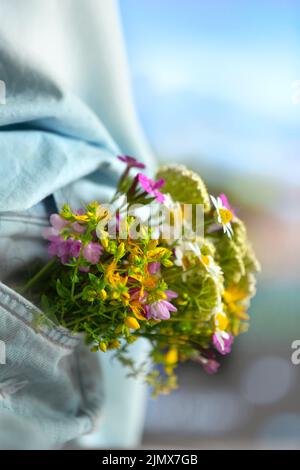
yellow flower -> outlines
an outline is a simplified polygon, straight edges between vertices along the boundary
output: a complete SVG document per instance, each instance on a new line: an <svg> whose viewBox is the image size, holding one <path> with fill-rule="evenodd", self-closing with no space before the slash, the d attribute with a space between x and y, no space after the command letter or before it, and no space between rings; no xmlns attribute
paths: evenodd
<svg viewBox="0 0 300 470"><path fill-rule="evenodd" d="M115 272L117 268L117 264L113 261L106 267L105 274L106 279L109 284L114 285L116 277L119 274Z"/></svg>
<svg viewBox="0 0 300 470"><path fill-rule="evenodd" d="M113 341L109 342L107 347L109 348L107 349L118 349L121 345L120 341L116 340L111 340Z"/></svg>
<svg viewBox="0 0 300 470"><path fill-rule="evenodd" d="M152 250L156 248L158 244L159 241L155 239L151 239L149 242L148 246L148 250Z"/></svg>
<svg viewBox="0 0 300 470"><path fill-rule="evenodd" d="M130 316L126 318L125 321L126 326L127 326L132 329L139 329L140 327L140 326L137 320L133 317Z"/></svg>
<svg viewBox="0 0 300 470"><path fill-rule="evenodd" d="M244 301L246 300L248 296L247 292L243 289L236 285L232 285L232 286L223 291L223 298L225 302L230 313L239 319L246 321L250 319L246 311L247 306Z"/></svg>
<svg viewBox="0 0 300 470"><path fill-rule="evenodd" d="M239 301L244 299L247 297L247 293L237 285L233 285L226 289L225 289L223 293L223 297L226 303L230 304L230 303Z"/></svg>
<svg viewBox="0 0 300 470"><path fill-rule="evenodd" d="M227 329L229 322L227 316L223 311L220 311L215 314L215 323L218 330L224 331Z"/></svg>
<svg viewBox="0 0 300 470"><path fill-rule="evenodd" d="M170 250L166 248L162 247L158 247L154 249L148 251L147 255L147 259L156 261L160 259L165 255L169 254L170 252Z"/></svg>
<svg viewBox="0 0 300 470"><path fill-rule="evenodd" d="M85 222L89 220L89 216L86 214L79 215L75 214L74 213L74 218L78 221L83 221Z"/></svg>
<svg viewBox="0 0 300 470"><path fill-rule="evenodd" d="M246 307L242 305L239 305L235 303L231 303L228 307L229 309L231 314L232 314L241 320L247 321L250 317L249 316L246 312Z"/></svg>
<svg viewBox="0 0 300 470"><path fill-rule="evenodd" d="M176 348L174 347L173 347L166 353L165 358L165 370L166 374L171 375L173 374L173 370L176 366L178 362L178 352Z"/></svg>
<svg viewBox="0 0 300 470"><path fill-rule="evenodd" d="M142 305L139 301L135 300L136 301L131 301L129 305L132 311L136 317L140 320L145 321L146 319L144 315L143 316L144 310L144 309Z"/></svg>

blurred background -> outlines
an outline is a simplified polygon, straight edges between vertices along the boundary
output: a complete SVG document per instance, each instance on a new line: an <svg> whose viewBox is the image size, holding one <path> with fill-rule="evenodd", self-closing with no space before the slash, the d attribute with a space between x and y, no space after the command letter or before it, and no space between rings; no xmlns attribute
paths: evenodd
<svg viewBox="0 0 300 470"><path fill-rule="evenodd" d="M257 0L242 2L238 0L163 0L120 0L120 7L135 100L139 116L149 141L160 161L183 163L200 172L212 192L226 192L239 214L248 223L249 233L263 268L258 283L258 291L251 308L251 326L249 332L236 341L232 355L224 359L219 374L207 377L197 365L185 365L180 371L180 389L171 395L154 400L149 397L143 445L151 448L171 446L206 448L300 447L300 368L291 363L291 341L300 338L299 288L300 284L299 204L300 190L300 101L297 82L300 78L300 5L298 1Z"/></svg>

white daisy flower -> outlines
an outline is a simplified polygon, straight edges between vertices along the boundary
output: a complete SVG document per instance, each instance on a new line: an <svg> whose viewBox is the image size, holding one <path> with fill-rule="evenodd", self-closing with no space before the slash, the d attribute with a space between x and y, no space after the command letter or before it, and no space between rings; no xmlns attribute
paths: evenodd
<svg viewBox="0 0 300 470"><path fill-rule="evenodd" d="M201 260L205 267L208 273L212 276L215 281L218 281L219 279L223 274L221 267L216 264L212 256L208 255L201 255Z"/></svg>
<svg viewBox="0 0 300 470"><path fill-rule="evenodd" d="M222 225L224 231L230 239L232 237L233 231L231 224L232 218L233 220L234 215L231 210L224 205L220 197L216 199L215 197L211 195L210 197L215 208L217 213L217 220L220 225Z"/></svg>

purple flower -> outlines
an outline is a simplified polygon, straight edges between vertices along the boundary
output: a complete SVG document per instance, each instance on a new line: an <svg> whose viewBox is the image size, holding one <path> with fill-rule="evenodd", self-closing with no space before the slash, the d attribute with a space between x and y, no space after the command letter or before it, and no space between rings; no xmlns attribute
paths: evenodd
<svg viewBox="0 0 300 470"><path fill-rule="evenodd" d="M57 237L59 236L61 231L69 224L69 222L62 218L60 215L56 214L52 214L50 217L50 221L51 227L48 227L43 230L42 234L44 238L50 241L57 241Z"/></svg>
<svg viewBox="0 0 300 470"><path fill-rule="evenodd" d="M133 157L125 155L120 155L122 156L118 156L118 159L125 163L126 163L128 168L135 168L144 169L145 167L145 165L143 163L139 162Z"/></svg>
<svg viewBox="0 0 300 470"><path fill-rule="evenodd" d="M148 271L151 275L156 274L159 272L161 264L159 263L161 262L152 262L148 264Z"/></svg>
<svg viewBox="0 0 300 470"><path fill-rule="evenodd" d="M231 352L231 346L234 340L234 336L227 333L228 332L222 331L218 331L213 334L212 340L215 347L218 351L220 354L225 355Z"/></svg>
<svg viewBox="0 0 300 470"><path fill-rule="evenodd" d="M164 179L161 179L156 182L149 178L145 175L141 173L137 173L137 179L140 184L144 190L146 192L151 195L155 197L158 202L163 203L165 199L165 197L158 189L163 186L165 182Z"/></svg>
<svg viewBox="0 0 300 470"><path fill-rule="evenodd" d="M78 268L80 272L85 272L85 273L89 272L90 268L87 266L80 265L82 266L78 266L80 267Z"/></svg>
<svg viewBox="0 0 300 470"><path fill-rule="evenodd" d="M53 239L48 247L48 251L51 256L55 256L59 257L62 263L64 264L69 262L70 258L74 257L77 258L79 257L81 246L81 240L75 240L72 238L65 240L61 236L57 236L55 240Z"/></svg>
<svg viewBox="0 0 300 470"><path fill-rule="evenodd" d="M85 246L83 250L83 254L84 258L92 264L97 264L104 250L102 246L99 243L91 242Z"/></svg>
<svg viewBox="0 0 300 470"><path fill-rule="evenodd" d="M75 232L80 233L84 233L86 231L86 227L83 225L77 222L75 222L72 224L72 228Z"/></svg>
<svg viewBox="0 0 300 470"><path fill-rule="evenodd" d="M177 308L171 304L171 303L166 300L161 300L155 302L150 305L146 306L146 307L147 318L152 318L156 320L166 320L170 318L170 312L176 312Z"/></svg>
<svg viewBox="0 0 300 470"><path fill-rule="evenodd" d="M204 369L207 373L211 375L215 374L218 370L220 365L216 360L212 359L208 359L204 358L202 361L202 365Z"/></svg>
<svg viewBox="0 0 300 470"><path fill-rule="evenodd" d="M70 223L64 219L58 214L55 214L55 213L50 216L50 222L53 227L57 230L60 231L64 228Z"/></svg>
<svg viewBox="0 0 300 470"><path fill-rule="evenodd" d="M167 300L171 300L178 297L178 293L177 293L174 291L170 290L166 290L165 293L167 296Z"/></svg>
<svg viewBox="0 0 300 470"><path fill-rule="evenodd" d="M48 253L52 256L58 256L58 254L59 246L64 243L64 241L63 237L59 236L55 236L47 238L52 242L49 245L48 249Z"/></svg>
<svg viewBox="0 0 300 470"><path fill-rule="evenodd" d="M56 229L53 227L45 227L47 228L43 229L42 234L43 238L52 242L52 241L54 242L61 238L59 234L60 232Z"/></svg>
<svg viewBox="0 0 300 470"><path fill-rule="evenodd" d="M81 240L74 240L71 238L67 240L67 242L69 251L69 255L72 257L78 258L79 254L80 254L81 244L82 244Z"/></svg>

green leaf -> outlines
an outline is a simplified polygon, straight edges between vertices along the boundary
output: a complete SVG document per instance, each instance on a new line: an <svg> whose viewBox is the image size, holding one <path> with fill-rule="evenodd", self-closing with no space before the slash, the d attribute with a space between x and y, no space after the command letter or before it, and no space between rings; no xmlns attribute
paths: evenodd
<svg viewBox="0 0 300 470"><path fill-rule="evenodd" d="M60 279L57 279L56 284L56 289L57 293L61 298L65 299L70 297L70 293L68 289L64 286L62 284Z"/></svg>
<svg viewBox="0 0 300 470"><path fill-rule="evenodd" d="M99 280L97 276L91 273L88 273L89 280L93 283L98 283Z"/></svg>

